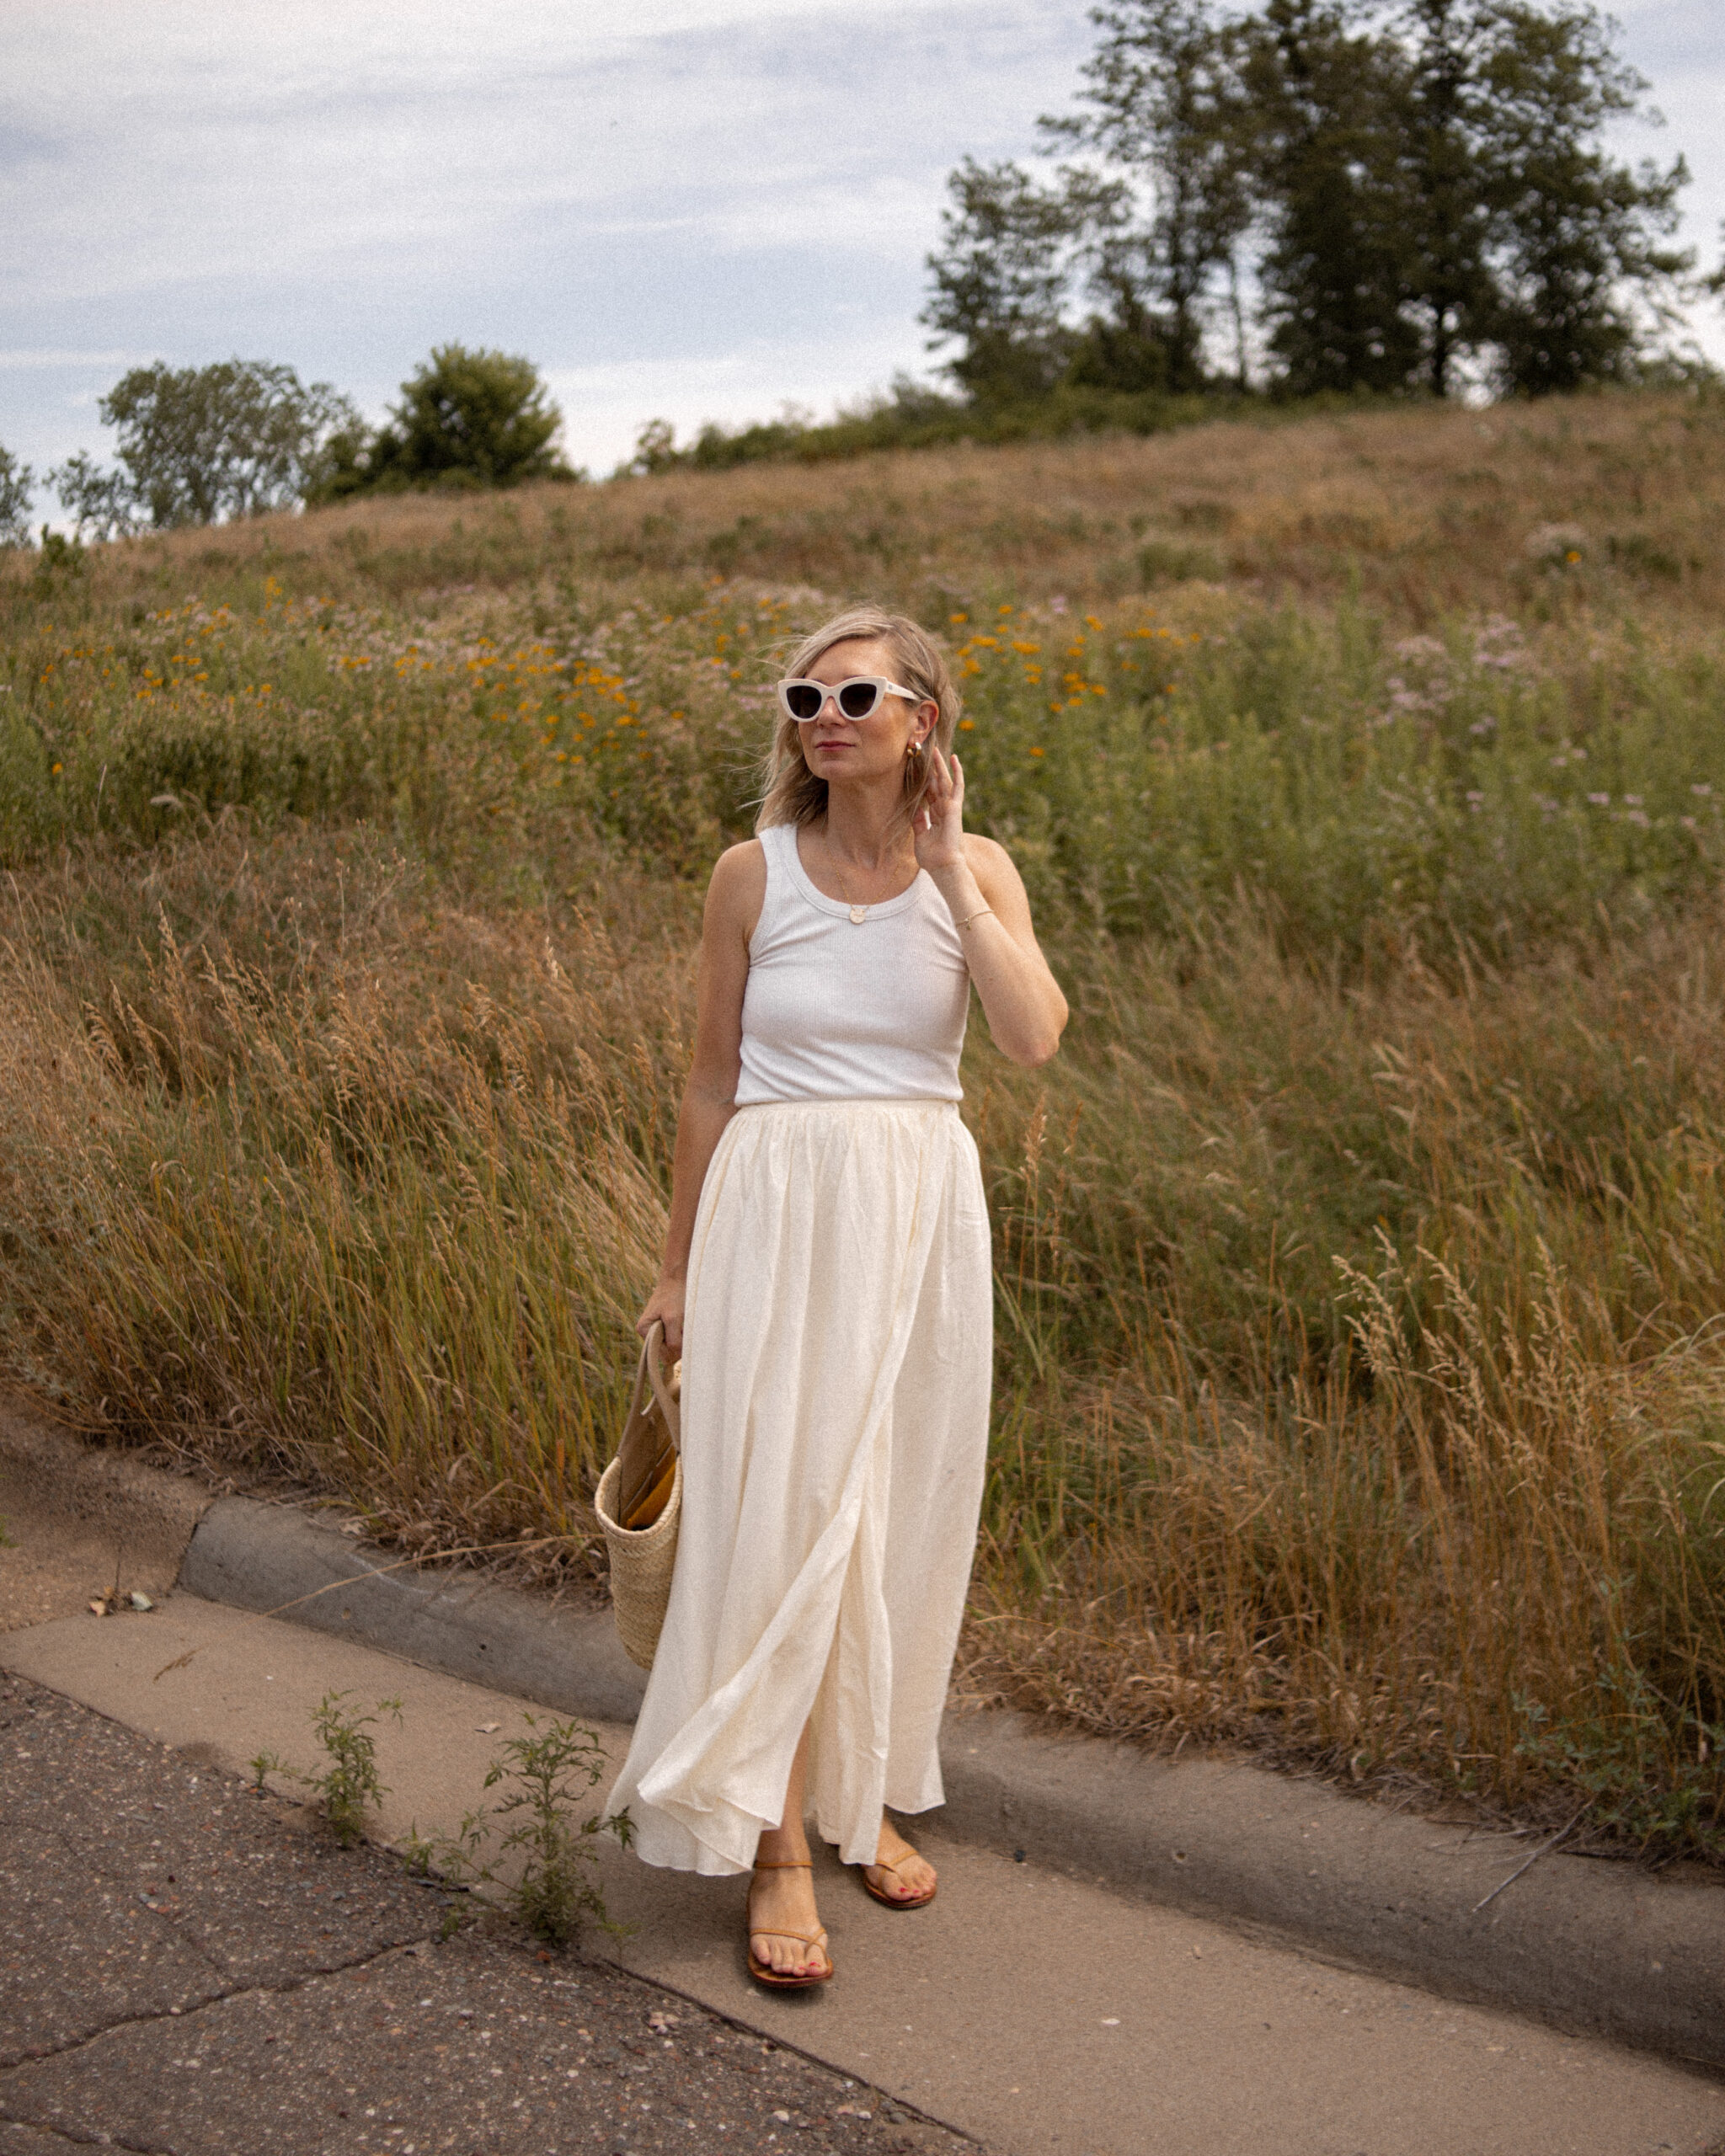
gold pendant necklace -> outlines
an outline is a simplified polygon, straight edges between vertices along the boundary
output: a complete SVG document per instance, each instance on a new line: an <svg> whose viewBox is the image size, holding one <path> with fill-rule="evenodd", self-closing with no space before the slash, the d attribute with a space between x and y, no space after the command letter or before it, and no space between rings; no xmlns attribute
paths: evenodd
<svg viewBox="0 0 1725 2156"><path fill-rule="evenodd" d="M868 917L872 902L860 904L851 900L843 889L844 878L839 874L836 862L832 851L823 833L822 842L828 852L829 864L833 870L835 879L840 882L841 899L847 905L849 919L853 925L862 925Z"/></svg>

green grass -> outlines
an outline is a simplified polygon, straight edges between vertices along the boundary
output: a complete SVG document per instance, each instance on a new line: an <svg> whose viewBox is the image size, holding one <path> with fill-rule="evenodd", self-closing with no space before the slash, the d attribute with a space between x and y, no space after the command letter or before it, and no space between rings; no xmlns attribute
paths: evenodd
<svg viewBox="0 0 1725 2156"><path fill-rule="evenodd" d="M1144 1739L1220 1736L1504 1805L1590 1806L1596 1828L1648 1847L1717 1849L1725 1822L1725 1381L1720 1336L1725 1097L1717 961L1725 697L1706 576L1645 603L1619 563L1569 547L1530 555L1449 613L1402 610L1348 574L1327 593L1245 578L1112 597L1108 548L1066 598L943 574L940 614L963 670L973 821L1012 846L1076 1012L1061 1058L1027 1075L972 1038L965 1076L995 1219L999 1354L994 1454L963 1677L969 1690ZM654 1269L688 1031L701 879L720 844L746 830L775 648L832 603L818 591L605 557L656 482L592 494L582 532L514 505L413 505L95 552L86 568L0 583L0 1357L89 1429L290 1470L344 1496L412 1547L559 1537L561 1573L597 1562L589 1496L620 1409L633 1316Z"/></svg>

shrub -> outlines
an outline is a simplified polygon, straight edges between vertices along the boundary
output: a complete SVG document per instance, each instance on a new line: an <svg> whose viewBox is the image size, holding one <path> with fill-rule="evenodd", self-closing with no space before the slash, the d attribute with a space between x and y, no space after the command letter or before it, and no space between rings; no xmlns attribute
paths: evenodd
<svg viewBox="0 0 1725 2156"><path fill-rule="evenodd" d="M351 429L334 438L312 498L328 502L363 493L429 487L508 488L531 479L574 479L553 443L562 419L532 362L524 357L451 344L435 348L430 358L402 386L402 402L392 409L392 423L370 439Z"/></svg>
<svg viewBox="0 0 1725 2156"><path fill-rule="evenodd" d="M1055 440L1083 434L1157 435L1252 408L1254 401L1231 391L1172 397L1159 390L1132 392L1064 382L1044 396L972 403L899 377L888 394L863 399L822 422L793 411L774 421L751 423L733 430L709 422L680 449L670 422L654 419L641 429L628 472L645 475L679 468L718 471L761 462L821 463L855 457L868 451Z"/></svg>

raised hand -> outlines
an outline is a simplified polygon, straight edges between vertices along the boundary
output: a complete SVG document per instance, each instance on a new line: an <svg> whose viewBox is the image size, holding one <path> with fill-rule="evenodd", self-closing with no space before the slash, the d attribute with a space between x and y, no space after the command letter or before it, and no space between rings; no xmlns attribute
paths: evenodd
<svg viewBox="0 0 1725 2156"><path fill-rule="evenodd" d="M931 738L927 750L931 766L929 787L913 827L913 840L918 867L934 874L959 865L964 860L963 818L964 782L961 763L956 753L945 758Z"/></svg>

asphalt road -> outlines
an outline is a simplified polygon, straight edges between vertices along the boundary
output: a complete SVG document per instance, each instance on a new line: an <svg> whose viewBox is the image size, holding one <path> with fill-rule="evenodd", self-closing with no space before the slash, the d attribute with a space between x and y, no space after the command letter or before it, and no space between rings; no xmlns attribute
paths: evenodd
<svg viewBox="0 0 1725 2156"><path fill-rule="evenodd" d="M860 2084L607 1964L544 1950L468 1898L409 1881L398 1861L369 1844L345 1850L302 1812L19 1677L0 1679L0 2156L99 2143L167 2156L360 2156L360 2152L467 2156L788 2151L957 2152L970 2145Z"/></svg>

